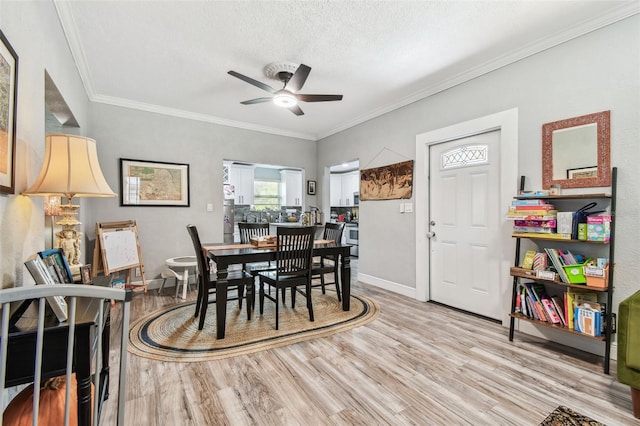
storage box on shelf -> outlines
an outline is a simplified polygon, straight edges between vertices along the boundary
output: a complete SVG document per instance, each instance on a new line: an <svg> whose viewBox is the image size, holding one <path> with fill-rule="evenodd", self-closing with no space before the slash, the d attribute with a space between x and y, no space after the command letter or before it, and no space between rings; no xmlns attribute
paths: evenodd
<svg viewBox="0 0 640 426"><path fill-rule="evenodd" d="M509 340L513 341L516 323L516 319L602 342L604 346L603 371L609 373L612 335L615 331L615 316L612 311L614 255L615 215L617 168L612 168L612 194L570 194L545 196L536 198L516 196L507 216L507 219L533 221L533 225L523 229L515 221L513 235L516 239L515 264L511 269L513 283ZM593 216L590 224L602 227L602 231L598 228L598 236L584 240L578 240L569 233L557 233L557 211L576 210L577 204L586 200L599 202L600 207L609 207L607 215ZM538 248L521 257L520 251L523 238L533 242ZM545 252L549 259L549 271L543 261L531 263L531 257ZM524 219L525 206L531 207L530 212ZM584 252L591 257L576 255L577 251ZM555 230L552 224L555 215ZM576 250L565 250L566 246ZM591 259L598 259L598 265Z"/></svg>

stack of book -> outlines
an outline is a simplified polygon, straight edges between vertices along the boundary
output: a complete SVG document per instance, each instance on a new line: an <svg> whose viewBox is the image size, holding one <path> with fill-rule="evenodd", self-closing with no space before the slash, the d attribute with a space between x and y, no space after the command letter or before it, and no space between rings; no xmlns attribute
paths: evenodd
<svg viewBox="0 0 640 426"><path fill-rule="evenodd" d="M597 337L602 335L605 326L604 319L607 305L597 302L597 293L592 291L569 289L561 295L548 296L544 285L538 283L523 283L518 285L515 312L534 320L552 324Z"/></svg>
<svg viewBox="0 0 640 426"><path fill-rule="evenodd" d="M549 238L570 239L572 234L559 234L556 232L557 228L557 210L555 206L547 201L542 199L513 199L506 218L514 221L513 232L514 236L527 237L542 237Z"/></svg>

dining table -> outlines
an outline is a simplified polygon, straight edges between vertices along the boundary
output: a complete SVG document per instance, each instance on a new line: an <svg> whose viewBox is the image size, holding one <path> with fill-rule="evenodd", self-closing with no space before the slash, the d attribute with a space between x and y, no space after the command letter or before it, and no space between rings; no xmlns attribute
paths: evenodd
<svg viewBox="0 0 640 426"><path fill-rule="evenodd" d="M207 243L202 245L208 257L215 263L216 284L216 333L217 339L223 339L225 335L228 281L224 278L228 275L229 266L261 262L276 261L276 246L263 246L259 247L252 244L228 243ZM350 257L351 245L345 244L331 240L314 240L313 256L333 256L340 265L340 277L342 296L342 306L344 311L350 311L350 286L351 276Z"/></svg>

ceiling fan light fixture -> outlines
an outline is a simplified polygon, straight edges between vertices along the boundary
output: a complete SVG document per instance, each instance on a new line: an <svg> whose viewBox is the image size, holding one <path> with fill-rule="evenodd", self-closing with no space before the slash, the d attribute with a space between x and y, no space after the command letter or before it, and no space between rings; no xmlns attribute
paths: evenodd
<svg viewBox="0 0 640 426"><path fill-rule="evenodd" d="M297 100L294 95L290 93L285 91L280 91L282 92L276 93L273 97L273 103L278 106L288 108L297 105Z"/></svg>

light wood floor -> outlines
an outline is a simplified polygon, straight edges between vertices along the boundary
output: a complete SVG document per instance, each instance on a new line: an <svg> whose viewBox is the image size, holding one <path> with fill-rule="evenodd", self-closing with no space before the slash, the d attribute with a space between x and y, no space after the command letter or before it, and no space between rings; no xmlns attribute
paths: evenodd
<svg viewBox="0 0 640 426"><path fill-rule="evenodd" d="M616 364L612 362L611 375L604 375L598 358L555 345L518 333L513 343L508 341L508 330L496 323L431 303L423 303L360 283L354 283L352 290L377 300L381 310L379 317L368 325L325 338L225 360L197 363L165 363L129 355L126 412L126 425L477 425L537 425L559 405L565 405L608 425L640 425L632 416L629 388L615 380ZM172 289L168 289L165 296L157 296L156 290L135 297L131 307L133 319L167 304L182 303L171 296ZM113 424L116 390L112 384L112 398L105 405L102 424ZM111 371L112 382L117 382L116 371Z"/></svg>

